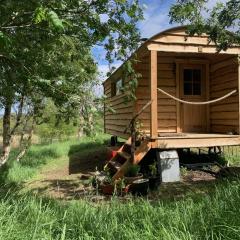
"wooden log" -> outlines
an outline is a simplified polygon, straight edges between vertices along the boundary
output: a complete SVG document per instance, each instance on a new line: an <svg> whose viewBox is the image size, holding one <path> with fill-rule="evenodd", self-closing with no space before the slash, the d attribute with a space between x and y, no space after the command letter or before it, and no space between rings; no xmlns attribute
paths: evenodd
<svg viewBox="0 0 240 240"><path fill-rule="evenodd" d="M150 132L151 138L156 138L158 134L157 133L158 126L157 111L158 100L157 97L158 96L157 91L157 51L151 51L150 54L150 95L152 103L151 106L151 111Z"/></svg>

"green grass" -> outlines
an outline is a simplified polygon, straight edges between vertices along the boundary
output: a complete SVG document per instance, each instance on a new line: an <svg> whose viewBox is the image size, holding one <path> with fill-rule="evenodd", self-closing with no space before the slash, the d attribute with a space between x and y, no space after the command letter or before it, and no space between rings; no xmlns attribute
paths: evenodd
<svg viewBox="0 0 240 240"><path fill-rule="evenodd" d="M28 154L21 163L15 163L11 161L5 171L0 174L5 179L0 188L0 239L8 240L51 239L87 239L147 239L202 239L240 239L240 179L219 181L213 186L211 193L207 194L188 195L180 200L159 200L137 199L131 198L125 203L114 197L111 201L100 203L93 203L87 199L67 201L44 198L31 192L22 191L24 181L29 181L36 177L42 168L54 168L68 161L68 155L86 151L92 151L100 146L106 140L106 136L99 136L94 140L87 137L80 142L76 141L61 142L48 145L33 146Z"/></svg>
<svg viewBox="0 0 240 240"><path fill-rule="evenodd" d="M173 202L161 201L155 202L151 202L147 200L131 200L126 203L121 203L117 200L113 200L109 203L101 204L94 204L84 200L65 203L41 198L27 194L20 196L12 190L8 195L2 193L0 207L0 239L8 240L13 239L123 239L240 239L240 219L239 210L240 208L239 181L227 182L217 186L215 191L212 195Z"/></svg>
<svg viewBox="0 0 240 240"><path fill-rule="evenodd" d="M44 144L38 145L33 145L28 152L24 158L20 163L14 161L17 151L18 150L14 150L11 154L9 162L5 168L0 171L0 182L9 184L12 183L17 184L28 180L38 175L40 169L47 168L47 169L60 167L65 164L69 162L69 154L78 153L76 152L93 151L98 147L102 146L103 142L107 140L109 136L101 134L94 138L88 137L84 137L81 141L75 140L70 141L56 142L51 144L45 145Z"/></svg>

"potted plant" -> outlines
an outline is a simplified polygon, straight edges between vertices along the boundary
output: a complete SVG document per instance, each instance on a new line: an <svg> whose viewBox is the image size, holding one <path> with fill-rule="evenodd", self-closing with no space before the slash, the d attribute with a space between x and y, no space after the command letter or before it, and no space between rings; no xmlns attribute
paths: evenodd
<svg viewBox="0 0 240 240"><path fill-rule="evenodd" d="M132 192L132 194L140 196L144 196L148 194L149 184L149 179L142 178L140 179L134 180L130 186L129 189L130 192Z"/></svg>
<svg viewBox="0 0 240 240"><path fill-rule="evenodd" d="M104 170L105 175L103 180L99 183L99 187L102 193L108 195L118 194L123 195L127 193L128 193L129 185L128 183L127 185L124 179L120 179L114 182L112 179L111 173L109 168L107 167L105 167Z"/></svg>
<svg viewBox="0 0 240 240"><path fill-rule="evenodd" d="M143 174L138 172L140 171L140 166L138 165L130 165L127 170L125 174L125 178L124 176L126 183L128 183L129 184L136 180L143 178Z"/></svg>
<svg viewBox="0 0 240 240"><path fill-rule="evenodd" d="M125 180L126 179L120 179L115 182L116 186L115 184L116 188L115 189L117 194L122 196L123 195L127 194L129 190L130 184L127 184Z"/></svg>
<svg viewBox="0 0 240 240"><path fill-rule="evenodd" d="M149 181L149 186L150 190L154 190L158 189L158 188L160 184L160 177L157 170L156 162L152 163L154 164L149 165L150 172Z"/></svg>
<svg viewBox="0 0 240 240"><path fill-rule="evenodd" d="M110 171L111 170L107 167L105 167L104 170L104 177L101 181L100 183L99 181L99 187L101 191L103 194L112 195L114 193L115 187L113 183L112 184L112 179Z"/></svg>

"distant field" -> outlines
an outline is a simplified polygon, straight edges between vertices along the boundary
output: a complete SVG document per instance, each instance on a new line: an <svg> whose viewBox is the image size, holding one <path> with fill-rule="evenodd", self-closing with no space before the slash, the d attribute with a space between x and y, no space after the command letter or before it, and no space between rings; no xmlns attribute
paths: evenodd
<svg viewBox="0 0 240 240"><path fill-rule="evenodd" d="M189 181L173 184L161 185L160 190L144 198L136 198L129 196L120 198L116 197L102 199L101 195L96 196L94 192L88 189L89 184L88 176L95 170L95 166L101 168L107 156L105 143L110 137L106 135L100 135L95 138L83 138L79 141L75 140L55 143L46 145L34 145L20 164L12 161L6 169L0 173L0 180L2 184L0 188L0 239L8 240L23 239L66 239L70 240L81 239L124 239L128 240L151 239L181 239L185 240L196 239L240 239L240 179L230 179L199 181ZM240 160L237 149L233 155L230 149L226 150L232 163L238 164ZM69 176L70 166L77 171Z"/></svg>
<svg viewBox="0 0 240 240"><path fill-rule="evenodd" d="M12 144L13 147L18 147L19 145L20 136L18 135L14 137ZM32 139L33 144L35 144L39 143L39 137L35 135L34 135ZM0 136L0 147L2 147L2 136Z"/></svg>
<svg viewBox="0 0 240 240"><path fill-rule="evenodd" d="M33 135L32 142L33 144L50 143L54 142L63 141L67 139L67 140L72 139L77 139L77 136L67 136L61 139L54 138L52 139L48 138L50 139L42 139L38 136L37 135ZM19 145L20 136L16 135L18 136L15 136L13 140L12 145L13 148L17 148ZM2 146L2 136L0 136L0 149Z"/></svg>

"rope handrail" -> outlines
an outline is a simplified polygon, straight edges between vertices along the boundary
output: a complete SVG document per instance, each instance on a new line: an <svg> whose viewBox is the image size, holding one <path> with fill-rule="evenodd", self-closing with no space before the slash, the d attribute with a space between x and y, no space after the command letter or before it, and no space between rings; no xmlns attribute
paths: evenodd
<svg viewBox="0 0 240 240"><path fill-rule="evenodd" d="M142 114L143 111L145 111L145 109L149 107L151 105L152 101L151 99L148 103L143 106L144 107L140 109L139 112L136 113L132 119L131 119L129 124L124 131L125 134L127 131L135 121L138 116Z"/></svg>
<svg viewBox="0 0 240 240"><path fill-rule="evenodd" d="M192 105L205 105L215 103L225 99L236 93L237 91L236 89L223 96L219 98L208 101L202 102L196 102L186 101L178 98L170 94L159 88L157 88L157 90L171 98L181 103Z"/></svg>

